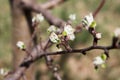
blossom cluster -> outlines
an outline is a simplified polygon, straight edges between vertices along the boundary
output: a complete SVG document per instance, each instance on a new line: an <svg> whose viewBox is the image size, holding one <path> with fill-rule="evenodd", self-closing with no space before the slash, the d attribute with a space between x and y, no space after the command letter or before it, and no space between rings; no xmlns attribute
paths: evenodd
<svg viewBox="0 0 120 80"><path fill-rule="evenodd" d="M94 58L93 63L96 69L99 67L97 66L102 66L100 67L105 68L105 62L107 58L108 57L104 54L100 55L102 56L98 56Z"/></svg>
<svg viewBox="0 0 120 80"><path fill-rule="evenodd" d="M61 38L63 38L63 37L67 40L72 40L72 42L75 38L75 29L71 26L73 25L67 24L65 24L63 29L62 31L58 28L56 26L52 25L47 29L47 33L48 31L50 35L49 34L49 38L52 43L59 44L61 43ZM88 30L91 28L94 30L96 26L96 22L95 21L92 13L91 13L87 15L82 19L82 23L84 27ZM107 57L105 54L100 55L102 56L98 56L94 58L93 63L96 68L98 68L100 66L104 68L105 66L105 64ZM42 14L38 14L34 17L33 17L32 21L33 23L36 22L42 22L44 20L44 16ZM16 45L20 50L25 50L25 46L24 42L20 41L18 41ZM114 32L114 36L116 37L120 36L120 28L116 29ZM69 17L70 21L71 19L72 21L76 19L76 15L74 14L70 14ZM101 39L101 33L96 33L95 36L97 39ZM1 69L0 72L0 74L5 74L5 73L4 69Z"/></svg>
<svg viewBox="0 0 120 80"><path fill-rule="evenodd" d="M50 34L49 38L51 41L51 42L59 44L57 43L60 43L60 37L63 36L67 37L68 40L74 40L75 38L74 31L75 31L72 27L71 25L67 24L65 24L63 32L60 34L56 34L56 32L60 29L58 29L54 26L53 25L48 28L47 31L51 33Z"/></svg>

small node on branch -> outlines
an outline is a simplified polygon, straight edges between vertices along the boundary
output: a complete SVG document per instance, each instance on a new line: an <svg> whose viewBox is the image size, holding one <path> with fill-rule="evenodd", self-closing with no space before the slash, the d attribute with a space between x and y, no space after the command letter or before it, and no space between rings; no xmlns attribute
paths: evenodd
<svg viewBox="0 0 120 80"><path fill-rule="evenodd" d="M87 54L86 51L84 51L80 52L84 54L82 55L86 55Z"/></svg>

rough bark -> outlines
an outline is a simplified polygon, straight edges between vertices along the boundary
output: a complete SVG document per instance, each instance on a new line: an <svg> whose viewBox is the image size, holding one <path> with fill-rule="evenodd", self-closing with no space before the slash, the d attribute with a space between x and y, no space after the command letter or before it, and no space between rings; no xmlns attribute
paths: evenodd
<svg viewBox="0 0 120 80"><path fill-rule="evenodd" d="M13 57L13 64L14 66L13 67L15 71L20 64L22 60L23 62L24 56L27 54L19 50L16 46L17 41L23 41L27 47L27 44L28 46L31 36L30 32L31 33L29 25L30 25L30 23L27 19L31 17L31 12L28 10L22 10L18 5L20 0L10 0L11 9L12 19L13 26L12 29L12 43L13 47L12 45ZM31 66L27 71L25 74L26 74L27 80L34 80L34 66Z"/></svg>

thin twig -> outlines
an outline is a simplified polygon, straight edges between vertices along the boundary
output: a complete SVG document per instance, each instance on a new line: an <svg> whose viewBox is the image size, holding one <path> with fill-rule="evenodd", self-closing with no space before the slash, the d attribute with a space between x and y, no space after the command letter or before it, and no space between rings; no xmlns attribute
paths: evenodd
<svg viewBox="0 0 120 80"><path fill-rule="evenodd" d="M93 13L94 19L96 16L97 15L104 5L106 0L101 0L101 2L97 8Z"/></svg>
<svg viewBox="0 0 120 80"><path fill-rule="evenodd" d="M56 68L58 68L54 66L52 62L53 62L53 60L49 55L45 54L46 63L48 67L50 70L50 72L51 70L53 74L56 79L57 80L62 80L62 79L57 71L59 69L56 69L56 71L53 69ZM46 54L46 49L52 45L52 44L49 39L48 41L43 49L43 50Z"/></svg>
<svg viewBox="0 0 120 80"><path fill-rule="evenodd" d="M63 3L65 0L51 0L43 4L40 4L41 7L45 9L51 9L58 5L59 4Z"/></svg>

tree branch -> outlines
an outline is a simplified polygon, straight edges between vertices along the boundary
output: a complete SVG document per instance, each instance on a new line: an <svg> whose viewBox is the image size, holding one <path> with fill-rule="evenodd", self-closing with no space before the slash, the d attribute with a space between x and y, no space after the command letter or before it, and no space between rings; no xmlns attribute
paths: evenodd
<svg viewBox="0 0 120 80"><path fill-rule="evenodd" d="M62 28L66 23L66 22L58 18L53 16L48 10L41 7L41 5L32 3L22 2L21 2L20 6L24 9L29 9L33 11L38 13L42 13L45 18L48 22L49 24L54 25L60 28Z"/></svg>
<svg viewBox="0 0 120 80"><path fill-rule="evenodd" d="M29 56L24 60L16 71L12 74L11 75L10 77L6 77L5 80L18 80L22 75L25 70L33 63L37 60L42 58L43 56L48 55L58 55L65 54L68 53L66 54L71 53L82 53L83 54L87 52L88 51L96 49L102 50L106 51L105 50L120 49L120 45L115 47L116 46L91 46L87 48L79 49L74 49L71 51L67 51L53 52L44 53L40 47L40 45L37 45L36 48L33 49L31 53L31 56Z"/></svg>
<svg viewBox="0 0 120 80"><path fill-rule="evenodd" d="M97 15L104 5L106 0L101 0L101 2L97 8L93 13L94 19L96 16Z"/></svg>
<svg viewBox="0 0 120 80"><path fill-rule="evenodd" d="M51 9L58 5L59 4L63 3L64 2L66 1L64 0L51 0L43 4L40 4L41 7L45 9Z"/></svg>

